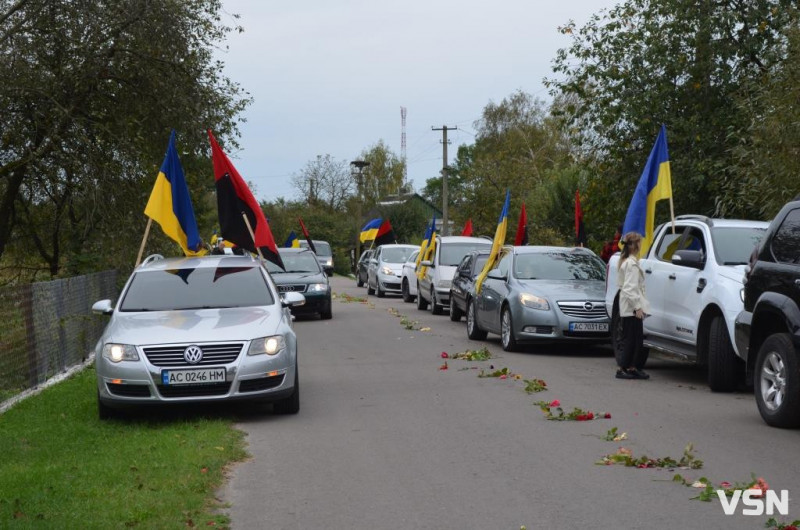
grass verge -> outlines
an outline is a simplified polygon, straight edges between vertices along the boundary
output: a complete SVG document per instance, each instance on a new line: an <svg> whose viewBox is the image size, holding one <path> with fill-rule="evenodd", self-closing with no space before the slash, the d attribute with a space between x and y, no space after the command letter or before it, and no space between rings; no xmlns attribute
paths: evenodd
<svg viewBox="0 0 800 530"><path fill-rule="evenodd" d="M95 371L87 369L0 415L0 519L2 528L147 528L228 527L228 517L218 511L222 506L214 497L215 490L223 482L225 466L246 457L243 433L232 428L232 420L194 413L135 416L121 420L101 422L97 416Z"/></svg>

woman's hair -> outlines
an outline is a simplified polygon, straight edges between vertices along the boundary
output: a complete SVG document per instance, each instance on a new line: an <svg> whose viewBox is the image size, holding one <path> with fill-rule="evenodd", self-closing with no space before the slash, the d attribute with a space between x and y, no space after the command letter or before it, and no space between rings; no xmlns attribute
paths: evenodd
<svg viewBox="0 0 800 530"><path fill-rule="evenodd" d="M642 238L641 234L632 231L627 233L621 240L624 244L622 249L620 258L618 264L618 269L622 264L632 253L632 248L636 246L640 247L641 242ZM637 250L638 253L638 247Z"/></svg>

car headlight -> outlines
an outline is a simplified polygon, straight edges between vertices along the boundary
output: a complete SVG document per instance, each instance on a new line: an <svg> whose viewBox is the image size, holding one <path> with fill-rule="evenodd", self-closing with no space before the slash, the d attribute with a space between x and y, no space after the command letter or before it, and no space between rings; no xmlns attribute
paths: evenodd
<svg viewBox="0 0 800 530"><path fill-rule="evenodd" d="M122 361L138 361L139 357L135 347L131 345L110 343L106 343L103 348L102 355L114 363L118 363Z"/></svg>
<svg viewBox="0 0 800 530"><path fill-rule="evenodd" d="M329 286L325 283L317 283L315 284L310 284L307 289L307 292L326 292Z"/></svg>
<svg viewBox="0 0 800 530"><path fill-rule="evenodd" d="M527 293L521 293L519 296L520 303L525 306L533 309L544 310L549 310L550 308L548 301L544 298L540 297Z"/></svg>
<svg viewBox="0 0 800 530"><path fill-rule="evenodd" d="M332 266L332 258L329 258L325 260L324 264L327 266Z"/></svg>
<svg viewBox="0 0 800 530"><path fill-rule="evenodd" d="M251 341L247 354L251 356L263 354L271 355L275 355L285 348L285 341L283 335L275 335L266 337L258 338Z"/></svg>
<svg viewBox="0 0 800 530"><path fill-rule="evenodd" d="M443 279L438 281L437 286L441 289L449 289L451 286L452 281L450 280Z"/></svg>
<svg viewBox="0 0 800 530"><path fill-rule="evenodd" d="M387 266L383 266L380 270L381 273L385 275L394 275L394 274L393 270L389 267Z"/></svg>

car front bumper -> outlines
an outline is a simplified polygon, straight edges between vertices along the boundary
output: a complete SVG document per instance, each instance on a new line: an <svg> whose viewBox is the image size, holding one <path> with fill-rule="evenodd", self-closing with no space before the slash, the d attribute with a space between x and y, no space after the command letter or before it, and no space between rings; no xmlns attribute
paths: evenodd
<svg viewBox="0 0 800 530"><path fill-rule="evenodd" d="M610 341L610 318L596 318L588 319L568 316L557 312L552 308L548 310L539 310L520 305L512 310L512 322L516 340L521 343L546 342L590 342L594 343ZM571 328L571 324L588 324L592 327L597 326L605 330L577 331Z"/></svg>

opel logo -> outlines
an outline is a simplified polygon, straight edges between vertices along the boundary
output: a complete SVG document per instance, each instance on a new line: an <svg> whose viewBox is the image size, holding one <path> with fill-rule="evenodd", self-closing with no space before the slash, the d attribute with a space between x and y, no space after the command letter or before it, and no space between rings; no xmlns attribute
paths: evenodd
<svg viewBox="0 0 800 530"><path fill-rule="evenodd" d="M203 351L199 346L195 345L191 345L184 350L184 359L190 364L197 364L202 360L203 356Z"/></svg>
<svg viewBox="0 0 800 530"><path fill-rule="evenodd" d="M584 303L584 309L587 311L592 311L593 307L594 307L592 303L593 302L588 301Z"/></svg>

